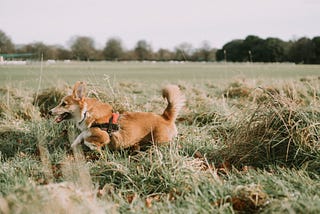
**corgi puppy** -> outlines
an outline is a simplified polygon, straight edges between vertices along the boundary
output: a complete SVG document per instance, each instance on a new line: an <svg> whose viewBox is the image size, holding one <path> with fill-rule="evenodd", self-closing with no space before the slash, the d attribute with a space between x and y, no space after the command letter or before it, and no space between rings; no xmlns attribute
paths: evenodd
<svg viewBox="0 0 320 214"><path fill-rule="evenodd" d="M138 148L145 143L151 143L160 144L166 142L170 142L177 134L177 130L175 122L179 112L184 105L185 99L177 85L169 85L162 89L162 96L167 100L168 104L164 112L160 115L148 112L125 112L120 115L113 112L113 107L94 98L90 98L86 97L86 84L82 82L78 82L74 85L72 94L64 97L59 105L49 111L50 114L54 116L57 123L71 119L75 121L77 126L82 132L72 143L71 147L75 147L82 142L92 150L96 150L100 151L102 147L107 145L111 150L117 150L132 147Z"/></svg>

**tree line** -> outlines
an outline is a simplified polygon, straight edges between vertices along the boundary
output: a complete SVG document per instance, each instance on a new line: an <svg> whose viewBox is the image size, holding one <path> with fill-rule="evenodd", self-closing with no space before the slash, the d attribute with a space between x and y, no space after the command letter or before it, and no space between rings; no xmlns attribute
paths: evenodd
<svg viewBox="0 0 320 214"><path fill-rule="evenodd" d="M289 62L309 64L320 64L320 37L315 37L312 39L305 37L300 38L295 41L284 41L280 39L276 38L272 38L262 39L257 36L251 35L242 40L234 40L224 45L222 49L217 50L216 55L216 60L219 61L244 62Z"/></svg>
<svg viewBox="0 0 320 214"><path fill-rule="evenodd" d="M18 54L33 53L35 59L40 59L40 55L45 60L49 59L56 60L67 60L98 61L104 60L113 61L136 60L142 61L144 60L165 61L216 61L239 62L290 62L310 64L320 64L320 37L315 37L311 39L304 37L294 41L286 41L276 38L271 38L263 39L253 35L248 36L243 40L240 39L231 41L226 44L220 49L212 48L207 41L204 41L199 48L194 48L190 43L182 43L178 45L172 50L161 48L155 52L146 40L138 40L133 49L128 50L124 48L121 39L117 38L111 38L106 41L104 48L100 49L95 48L95 42L93 38L85 36L79 36L71 38L70 49L59 45L47 45L41 42L37 42L23 45L14 45L11 40L4 32L0 30L0 54L10 54L14 53Z"/></svg>

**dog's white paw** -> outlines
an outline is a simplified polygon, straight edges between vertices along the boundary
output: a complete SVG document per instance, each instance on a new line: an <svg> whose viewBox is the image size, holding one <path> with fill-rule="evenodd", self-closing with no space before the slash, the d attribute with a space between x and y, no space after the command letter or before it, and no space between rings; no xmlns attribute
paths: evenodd
<svg viewBox="0 0 320 214"><path fill-rule="evenodd" d="M76 148L79 144L80 143L74 142L71 144L71 148L73 149Z"/></svg>

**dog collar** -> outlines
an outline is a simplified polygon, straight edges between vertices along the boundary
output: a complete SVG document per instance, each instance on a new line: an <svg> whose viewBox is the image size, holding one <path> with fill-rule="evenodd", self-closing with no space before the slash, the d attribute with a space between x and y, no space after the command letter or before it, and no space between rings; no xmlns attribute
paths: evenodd
<svg viewBox="0 0 320 214"><path fill-rule="evenodd" d="M117 124L118 122L118 118L119 120L120 114L118 113L112 113L112 117L110 119L111 119L113 124ZM109 121L110 124L110 120Z"/></svg>
<svg viewBox="0 0 320 214"><path fill-rule="evenodd" d="M118 131L120 128L119 123L118 125L118 121L120 116L118 113L112 113L112 115L110 119L109 118L109 123L99 124L94 124L90 127L96 127L101 129L102 130L106 131L110 137L112 136L112 132Z"/></svg>
<svg viewBox="0 0 320 214"><path fill-rule="evenodd" d="M83 123L87 116L87 111L85 111L84 114L83 119L79 122L77 123L80 125Z"/></svg>

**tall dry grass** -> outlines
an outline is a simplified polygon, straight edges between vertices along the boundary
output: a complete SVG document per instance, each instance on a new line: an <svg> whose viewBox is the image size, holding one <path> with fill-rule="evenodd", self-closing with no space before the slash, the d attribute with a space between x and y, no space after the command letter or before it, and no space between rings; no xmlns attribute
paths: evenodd
<svg viewBox="0 0 320 214"><path fill-rule="evenodd" d="M88 150L84 146L78 151L71 151L70 144L79 132L71 122L55 124L47 116L47 110L56 105L69 89L65 87L51 88L35 93L31 91L20 91L8 87L0 90L0 128L0 212L5 213L40 213L44 211L54 213L112 213L189 212L202 213L215 212L222 213L245 212L316 212L320 210L318 193L320 169L319 126L320 117L319 106L319 80L313 79L282 82L266 82L240 79L218 85L212 83L198 84L187 82L179 83L187 98L187 103L177 122L180 133L175 141L163 147L152 146L146 151L134 152L127 150L113 152L105 150L102 155ZM89 84L89 95L110 103L114 106L116 111L153 111L161 114L166 103L161 98L159 85L148 86L132 82L122 82L117 85L108 85L104 86Z"/></svg>

